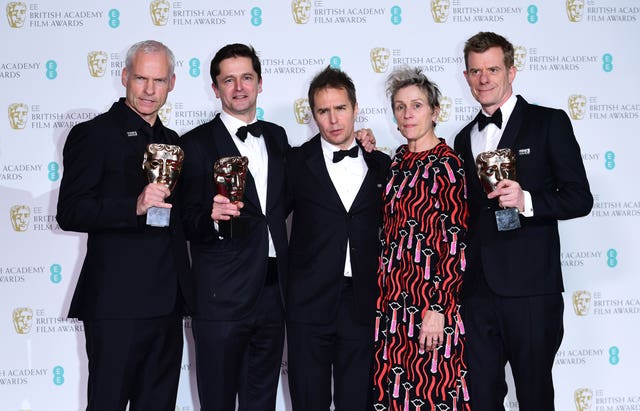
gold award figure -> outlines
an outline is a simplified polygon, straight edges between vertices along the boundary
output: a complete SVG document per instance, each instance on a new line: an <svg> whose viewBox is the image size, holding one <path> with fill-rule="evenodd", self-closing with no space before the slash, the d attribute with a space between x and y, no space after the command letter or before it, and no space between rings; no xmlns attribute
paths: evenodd
<svg viewBox="0 0 640 411"><path fill-rule="evenodd" d="M22 28L24 25L26 17L27 5L23 2L9 2L6 6L6 13L9 25L12 28Z"/></svg>
<svg viewBox="0 0 640 411"><path fill-rule="evenodd" d="M309 22L311 15L311 9L312 5L310 0L292 0L291 7L292 15L296 24L305 24Z"/></svg>
<svg viewBox="0 0 640 411"><path fill-rule="evenodd" d="M308 99L304 98L294 100L294 112L296 120L298 124L309 124L312 115Z"/></svg>
<svg viewBox="0 0 640 411"><path fill-rule="evenodd" d="M31 331L33 315L33 309L26 307L20 307L13 310L13 321L15 330L19 334L27 334Z"/></svg>
<svg viewBox="0 0 640 411"><path fill-rule="evenodd" d="M214 163L214 181L216 185L218 193L226 197L232 202L237 202L242 200L245 189L245 182L248 169L248 158L243 156L221 157ZM238 216L226 221L218 221L218 230L221 236L225 238L240 238L245 236L248 230L248 222L242 216Z"/></svg>
<svg viewBox="0 0 640 411"><path fill-rule="evenodd" d="M484 152L479 154L476 159L477 172L483 186L484 190L487 194L495 190L498 182L504 179L516 181L516 161L515 156L509 148L504 148L494 151ZM520 228L519 214L517 208L508 208L495 212L498 231L507 231Z"/></svg>
<svg viewBox="0 0 640 411"><path fill-rule="evenodd" d="M23 103L13 103L8 106L8 116L10 125L12 129L18 130L25 129L28 117L28 106Z"/></svg>
<svg viewBox="0 0 640 411"><path fill-rule="evenodd" d="M179 146L164 144L149 144L144 155L142 167L146 174L149 183L163 184L172 191L174 189L180 174L184 157L183 151ZM170 208L150 207L147 212L147 225L159 227L165 227L169 226L170 218Z"/></svg>

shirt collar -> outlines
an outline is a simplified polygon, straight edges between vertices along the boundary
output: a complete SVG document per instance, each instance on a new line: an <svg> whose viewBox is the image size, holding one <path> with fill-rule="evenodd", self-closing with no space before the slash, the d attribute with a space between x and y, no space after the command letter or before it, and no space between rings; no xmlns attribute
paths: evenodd
<svg viewBox="0 0 640 411"><path fill-rule="evenodd" d="M515 94L512 93L510 97L506 100L500 108L502 115L502 122L503 128L507 123L510 116L514 109L517 102L517 98ZM482 109L482 113L488 117L492 116Z"/></svg>
<svg viewBox="0 0 640 411"><path fill-rule="evenodd" d="M320 135L320 140L323 153L324 157L327 159L331 162L332 162L334 152L341 150L342 149L328 142L321 136ZM352 147L356 145L356 144L355 137L351 144L347 149L351 149Z"/></svg>
<svg viewBox="0 0 640 411"><path fill-rule="evenodd" d="M241 140L237 138L236 133L238 129L242 126L246 126L247 124L251 124L255 122L256 118L254 117L251 122L247 123L232 116L226 112L222 111L220 114L220 118L223 123L232 137L240 142Z"/></svg>

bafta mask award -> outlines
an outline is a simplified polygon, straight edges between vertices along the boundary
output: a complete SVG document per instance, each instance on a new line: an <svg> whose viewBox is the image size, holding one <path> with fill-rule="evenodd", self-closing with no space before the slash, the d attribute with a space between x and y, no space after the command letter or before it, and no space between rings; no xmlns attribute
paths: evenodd
<svg viewBox="0 0 640 411"><path fill-rule="evenodd" d="M144 155L142 167L147 176L149 183L164 184L169 190L173 190L177 182L181 170L184 157L183 151L179 146L163 144L149 144ZM170 208L150 207L147 212L147 217L146 221L147 225L159 227L165 227L169 226L170 218Z"/></svg>
<svg viewBox="0 0 640 411"><path fill-rule="evenodd" d="M242 200L245 189L245 182L248 169L248 158L243 156L233 156L231 157L224 157L217 160L214 165L214 179L218 193L228 198L232 202L237 202ZM248 233L248 221L242 215L226 221L222 220L218 222L218 230L220 235L225 238L242 238Z"/></svg>
<svg viewBox="0 0 640 411"><path fill-rule="evenodd" d="M516 160L514 155L509 148L503 148L495 151L483 152L478 155L476 159L477 172L484 189L487 194L496 189L497 183L503 179L516 180ZM515 208L508 208L495 211L496 221L498 231L507 231L520 228L519 211Z"/></svg>

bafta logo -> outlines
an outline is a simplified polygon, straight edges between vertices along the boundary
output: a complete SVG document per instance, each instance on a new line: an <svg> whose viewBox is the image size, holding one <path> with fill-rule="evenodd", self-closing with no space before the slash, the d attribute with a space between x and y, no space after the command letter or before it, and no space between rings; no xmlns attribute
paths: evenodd
<svg viewBox="0 0 640 411"><path fill-rule="evenodd" d="M103 77L106 72L107 68L108 57L105 51L92 51L87 54L87 61L90 74L93 77Z"/></svg>
<svg viewBox="0 0 640 411"><path fill-rule="evenodd" d="M526 60L527 52L525 47L521 46L515 46L514 49L514 65L518 71L521 71L525 69Z"/></svg>
<svg viewBox="0 0 640 411"><path fill-rule="evenodd" d="M29 224L29 220L31 212L30 207L23 205L15 205L10 207L10 217L12 225L13 230L17 232L23 232L27 231Z"/></svg>
<svg viewBox="0 0 640 411"><path fill-rule="evenodd" d="M591 293L583 290L573 292L572 300L574 311L577 316L587 316L589 312L591 299Z"/></svg>
<svg viewBox="0 0 640 411"><path fill-rule="evenodd" d="M583 119L586 112L586 104L587 100L585 96L576 94L569 96L568 101L568 107L570 116L574 120L579 120Z"/></svg>
<svg viewBox="0 0 640 411"><path fill-rule="evenodd" d="M291 10L293 18L296 24L305 24L309 22L311 15L311 9L312 5L310 0L292 0L291 5Z"/></svg>
<svg viewBox="0 0 640 411"><path fill-rule="evenodd" d="M13 316L13 322L15 330L18 334L28 334L31 330L32 326L33 312L31 308L24 307L14 308L12 316Z"/></svg>
<svg viewBox="0 0 640 411"><path fill-rule="evenodd" d="M587 388L580 388L574 391L574 400L576 407L576 411L587 411L591 410L592 406L593 394L592 390Z"/></svg>
<svg viewBox="0 0 640 411"><path fill-rule="evenodd" d="M24 129L26 125L28 117L28 106L23 103L13 103L8 106L8 115L9 121L11 128L17 130Z"/></svg>
<svg viewBox="0 0 640 411"><path fill-rule="evenodd" d="M439 103L440 105L440 111L438 115L438 119L437 119L439 123L446 122L449 120L451 112L452 106L452 99L446 96L442 96Z"/></svg>
<svg viewBox="0 0 640 411"><path fill-rule="evenodd" d="M370 59L374 72L379 73L385 73L389 66L389 62L391 53L389 49L381 47L377 47L370 50Z"/></svg>
<svg viewBox="0 0 640 411"><path fill-rule="evenodd" d="M25 2L8 2L6 8L6 12L9 25L12 28L22 28L24 25L26 14L27 7Z"/></svg>
<svg viewBox="0 0 640 411"><path fill-rule="evenodd" d="M431 0L431 11L434 22L439 23L445 23L449 16L450 4L450 0Z"/></svg>
<svg viewBox="0 0 640 411"><path fill-rule="evenodd" d="M310 122L312 115L310 106L306 98L301 98L294 101L294 112L296 120L298 124L307 124Z"/></svg>
<svg viewBox="0 0 640 411"><path fill-rule="evenodd" d="M158 116L164 125L168 125L170 121L171 117L172 109L172 105L171 103L167 101L159 110L158 112Z"/></svg>
<svg viewBox="0 0 640 411"><path fill-rule="evenodd" d="M153 0L150 4L150 13L153 24L157 26L165 26L167 23L169 18L170 4L168 0Z"/></svg>
<svg viewBox="0 0 640 411"><path fill-rule="evenodd" d="M566 9L569 21L574 22L578 22L582 20L584 12L585 0L566 0Z"/></svg>

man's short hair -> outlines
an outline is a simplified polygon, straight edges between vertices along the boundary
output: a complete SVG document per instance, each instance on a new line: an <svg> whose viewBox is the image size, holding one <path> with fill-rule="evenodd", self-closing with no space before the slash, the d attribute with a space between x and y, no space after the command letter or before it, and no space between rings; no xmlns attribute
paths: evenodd
<svg viewBox="0 0 640 411"><path fill-rule="evenodd" d="M218 86L216 77L220 74L220 65L222 61L230 58L241 57L246 57L251 59L253 70L258 74L258 80L262 80L261 71L261 63L254 48L248 45L237 43L229 44L223 47L216 53L211 62L210 67L210 75L213 83L217 88Z"/></svg>
<svg viewBox="0 0 640 411"><path fill-rule="evenodd" d="M328 66L315 76L311 81L308 92L308 100L312 113L314 112L315 102L315 95L317 91L329 88L340 89L344 89L347 93L348 98L351 103L353 108L355 108L357 100L355 87L353 81L346 73L339 69Z"/></svg>
<svg viewBox="0 0 640 411"><path fill-rule="evenodd" d="M491 32L480 32L467 40L464 47L465 68L468 69L468 56L470 52L482 53L493 47L499 47L502 49L504 56L504 64L507 69L511 68L514 64L514 46L506 38L498 34Z"/></svg>

